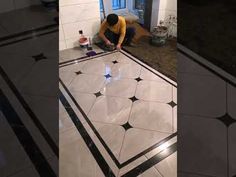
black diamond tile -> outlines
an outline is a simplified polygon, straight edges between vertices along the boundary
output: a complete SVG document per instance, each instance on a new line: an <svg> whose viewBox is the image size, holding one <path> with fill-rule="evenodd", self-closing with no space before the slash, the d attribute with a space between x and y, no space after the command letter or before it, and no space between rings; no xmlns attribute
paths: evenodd
<svg viewBox="0 0 236 177"><path fill-rule="evenodd" d="M133 97L129 98L132 102L134 102L138 100L134 95Z"/></svg>
<svg viewBox="0 0 236 177"><path fill-rule="evenodd" d="M31 57L34 58L36 62L44 59L47 59L47 57L42 53L39 54Z"/></svg>
<svg viewBox="0 0 236 177"><path fill-rule="evenodd" d="M129 123L128 121L127 123L126 123L122 125L121 125L125 130L126 131L131 128L133 128Z"/></svg>
<svg viewBox="0 0 236 177"><path fill-rule="evenodd" d="M115 60L116 61L112 61L113 64L115 64L119 62Z"/></svg>
<svg viewBox="0 0 236 177"><path fill-rule="evenodd" d="M172 102L166 103L169 104L171 107L175 107L177 104L175 102L171 101Z"/></svg>
<svg viewBox="0 0 236 177"><path fill-rule="evenodd" d="M228 127L232 124L236 122L236 120L231 117L227 112L224 116L216 118L219 120L223 123Z"/></svg>
<svg viewBox="0 0 236 177"><path fill-rule="evenodd" d="M83 73L80 71L76 72L75 71L76 75L79 75Z"/></svg>
<svg viewBox="0 0 236 177"><path fill-rule="evenodd" d="M107 77L105 78L107 79L111 77L111 75L109 74L103 76Z"/></svg>
<svg viewBox="0 0 236 177"><path fill-rule="evenodd" d="M102 95L101 92L98 92L94 94L97 98L98 97Z"/></svg>
<svg viewBox="0 0 236 177"><path fill-rule="evenodd" d="M139 82L139 81L143 80L139 77L135 79L135 80Z"/></svg>

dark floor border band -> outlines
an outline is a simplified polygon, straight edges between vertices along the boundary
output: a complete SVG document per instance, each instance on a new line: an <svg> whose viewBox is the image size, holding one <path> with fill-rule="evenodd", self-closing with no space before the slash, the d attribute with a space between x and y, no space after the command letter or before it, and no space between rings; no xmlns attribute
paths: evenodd
<svg viewBox="0 0 236 177"><path fill-rule="evenodd" d="M93 59L108 55L114 53L118 52L116 51L110 52L102 51L104 52L100 52L96 54L97 55L91 57L87 56L84 56L74 59L59 63L60 68L61 67L68 66L63 64L67 64L70 65L75 63L72 62L78 62L76 61L81 62L85 61L87 60L79 61L80 60L88 58L86 59L88 60ZM69 64L67 63L71 63ZM64 66L61 66L62 65Z"/></svg>
<svg viewBox="0 0 236 177"><path fill-rule="evenodd" d="M156 164L173 154L173 153L177 151L177 143L175 143L159 153L148 160L140 165L131 170L125 174L120 177L135 177L141 174Z"/></svg>
<svg viewBox="0 0 236 177"><path fill-rule="evenodd" d="M72 121L82 137L93 156L101 169L106 177L115 177L115 176L111 169L105 160L90 136L87 132L85 128L76 114L73 109L64 95L60 89L60 100L66 110ZM131 170L127 173L126 174L130 173L129 172L133 174L138 172L140 174L147 170L162 160L163 160L173 153L177 151L177 146L175 146L175 149L171 148L169 148L174 146L173 145L164 149L168 151L168 152L163 155L162 156L162 152L157 153L155 156L139 165L139 166ZM131 177L137 177L135 176L128 176ZM176 142L175 145L177 144Z"/></svg>
<svg viewBox="0 0 236 177"><path fill-rule="evenodd" d="M58 32L58 29L54 30L47 32L39 34L33 36L33 35L29 37L27 37L17 40L8 42L1 44L0 43L0 47L1 47L13 44L21 42L27 40L32 39L36 37L38 37L49 34L53 33Z"/></svg>
<svg viewBox="0 0 236 177"><path fill-rule="evenodd" d="M233 67L228 65L230 67L230 71L229 69L226 65L222 64L217 58L218 57L211 56L206 53L203 52L199 50L200 51L198 51L192 47L182 40L180 39L178 39L177 48L178 46L178 44L186 48L196 54L200 56L209 62L213 64L219 68L225 71L229 74L235 77L236 77L236 72L235 67L233 69ZM231 63L230 65L234 64L233 65L235 66L236 62L235 64L235 54L234 56L234 63ZM231 58L225 58L222 60L226 60L226 61ZM232 57L231 60L233 57L233 55L230 56Z"/></svg>
<svg viewBox="0 0 236 177"><path fill-rule="evenodd" d="M87 56L84 56L80 58L71 60L64 62L63 62L59 64L60 69L61 68L67 66L75 64L77 64L72 62L78 61L76 62L78 63L81 62L85 61L90 60L104 56L106 56L120 51L115 50L117 51L109 52L110 53L105 52L102 52L103 55L96 55L95 57L91 58ZM147 67L143 65L144 64L138 62L131 57L125 53L121 51L121 53L128 57L129 58L133 61L137 63L154 74L161 78L170 84L175 87L178 87L166 79L162 76L154 72ZM137 58L137 59L146 64L146 63L141 60ZM87 58L87 60L83 60L81 59L84 59ZM136 57L131 54L130 55L134 57ZM152 66L150 66L147 64L150 68ZM172 79L168 77L171 81ZM68 65L64 65L62 64L66 64ZM78 60L82 60L82 61L80 61ZM64 66L60 66L61 65L62 65ZM175 82L174 79L173 81Z"/></svg>
<svg viewBox="0 0 236 177"><path fill-rule="evenodd" d="M178 52L179 52L184 55L186 56L193 61L203 67L209 71L222 79L233 86L236 87L236 83L233 82L227 78L223 76L214 70L212 69L208 66L207 66L195 58L184 51L182 49L178 48Z"/></svg>
<svg viewBox="0 0 236 177"><path fill-rule="evenodd" d="M103 139L100 135L99 133L93 125L92 123L84 112L83 110L78 103L69 90L60 78L59 81L64 89L71 99L77 108L81 113L86 121L89 125L92 130L99 140L110 156L119 169L124 168L122 167L126 166L132 162L136 160L147 153L156 148L162 144L168 141L174 137L177 136L177 132L172 134L160 141L161 142L156 143L150 147L143 151L133 157L122 163L120 163L112 152Z"/></svg>
<svg viewBox="0 0 236 177"><path fill-rule="evenodd" d="M132 60L134 61L143 67L151 72L164 80L173 86L176 87L176 85L175 85L166 79L162 76L154 72L147 67L140 63L139 63L131 57L125 53L121 51L121 53L128 57ZM127 52L127 51L123 49L123 50L135 58L136 58L147 65L152 68L152 67L148 65L150 64L148 64L139 58L135 56L129 52ZM175 82L174 80L168 77L169 79L174 81ZM161 73L164 75L166 74ZM154 67L153 69L155 70ZM159 70L158 72L160 72Z"/></svg>
<svg viewBox="0 0 236 177"><path fill-rule="evenodd" d="M12 91L27 113L35 125L39 130L40 132L47 142L57 157L59 156L59 150L58 146L54 143L53 139L52 139L47 131L41 123L35 114L27 103L24 99L23 97L17 89L6 73L0 65L0 74Z"/></svg>
<svg viewBox="0 0 236 177"><path fill-rule="evenodd" d="M14 133L27 154L38 173L41 177L56 177L56 175L47 161L39 148L36 144L28 130L25 126L5 95L4 94L2 90L0 88L0 106L1 110L6 118L7 121L10 126L14 132Z"/></svg>
<svg viewBox="0 0 236 177"><path fill-rule="evenodd" d="M107 163L100 152L95 144L92 139L87 132L85 128L69 103L61 91L60 91L59 95L60 94L59 98L60 100L67 112L77 129L81 135L83 139L90 151L93 156L101 169L106 177L115 177L115 176L112 170Z"/></svg>
<svg viewBox="0 0 236 177"><path fill-rule="evenodd" d="M0 38L0 42L14 38L26 35L32 34L36 32L43 31L41 30L46 30L51 28L58 27L58 24L51 24L49 25L48 25L34 29L25 31L23 32L18 33L3 37Z"/></svg>

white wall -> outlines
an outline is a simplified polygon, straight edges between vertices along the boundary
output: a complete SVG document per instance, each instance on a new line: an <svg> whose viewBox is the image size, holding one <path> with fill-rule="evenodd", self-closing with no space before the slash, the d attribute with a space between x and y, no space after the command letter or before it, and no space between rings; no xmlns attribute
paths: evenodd
<svg viewBox="0 0 236 177"><path fill-rule="evenodd" d="M153 29L153 27L159 25L159 23L162 19L163 22L169 15L173 15L177 17L177 0L153 0L152 16L151 25L151 29ZM175 32L175 36L177 35L177 31L176 30ZM177 28L175 29L177 30Z"/></svg>
<svg viewBox="0 0 236 177"><path fill-rule="evenodd" d="M60 8L59 33L59 49L62 50L75 47L78 46L79 32L77 31L82 30L83 30L84 35L92 38L99 30L101 20L100 19L100 13L99 0L60 0L60 5L59 3Z"/></svg>
<svg viewBox="0 0 236 177"><path fill-rule="evenodd" d="M31 6L32 5L42 4L41 3L41 1L39 0L1 0L0 3L0 13L2 13L10 11L17 9L19 9Z"/></svg>

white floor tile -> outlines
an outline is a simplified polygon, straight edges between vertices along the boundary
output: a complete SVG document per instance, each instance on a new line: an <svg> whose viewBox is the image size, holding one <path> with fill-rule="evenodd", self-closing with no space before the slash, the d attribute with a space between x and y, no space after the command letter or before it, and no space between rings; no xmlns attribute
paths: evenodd
<svg viewBox="0 0 236 177"><path fill-rule="evenodd" d="M119 156L122 145L125 132L124 128L118 125L109 124L105 124L101 123L93 122L94 125L97 130L103 139L117 159L119 158Z"/></svg>
<svg viewBox="0 0 236 177"><path fill-rule="evenodd" d="M172 108L170 105L156 102L149 102L143 101L137 100L139 101L135 101L133 105L129 122L133 127L141 128L149 130L153 130L157 131L164 132L172 133L172 126L173 128L172 121Z"/></svg>
<svg viewBox="0 0 236 177"><path fill-rule="evenodd" d="M128 120L132 104L132 101L129 99L125 98L113 97L105 96L102 96L98 97L90 112L88 116L91 120L100 122L116 124L121 125L125 124Z"/></svg>
<svg viewBox="0 0 236 177"><path fill-rule="evenodd" d="M112 69L112 77L117 78L115 79L124 78L132 78L134 79L139 77L140 75L141 66L137 64L131 64L117 63L117 65L116 63Z"/></svg>
<svg viewBox="0 0 236 177"><path fill-rule="evenodd" d="M81 71L83 72L81 73L90 74L95 74L104 75L111 74L111 69L113 65L114 64L110 62L104 62L100 60L89 60L91 61L87 61L85 65L83 67Z"/></svg>
<svg viewBox="0 0 236 177"><path fill-rule="evenodd" d="M102 87L103 86L105 81L105 77L103 76L92 75L80 74L81 75L77 75L73 81L70 86L70 90L74 92L91 93L95 93L99 92Z"/></svg>
<svg viewBox="0 0 236 177"><path fill-rule="evenodd" d="M162 176L167 177L177 177L177 152L174 153L165 159L160 162L156 165L155 166L162 175Z"/></svg>
<svg viewBox="0 0 236 177"><path fill-rule="evenodd" d="M160 102L167 103L172 101L172 89L170 84L160 83L161 82L148 81L142 80L144 81L140 81L137 86L137 90L135 96L139 99L149 101L156 101Z"/></svg>
<svg viewBox="0 0 236 177"><path fill-rule="evenodd" d="M113 79L110 79L106 81L106 85L102 88L101 93L105 95L111 96L115 96L129 98L133 97L135 93L137 82L136 80L126 79L117 80Z"/></svg>
<svg viewBox="0 0 236 177"><path fill-rule="evenodd" d="M104 177L104 176L97 163L87 147L80 135L76 129L72 129L68 131L64 133L63 133L60 144L60 152L59 175L63 177L70 176L76 176L97 177Z"/></svg>
<svg viewBox="0 0 236 177"><path fill-rule="evenodd" d="M121 152L120 158L120 162L125 162L125 161L139 153L165 138L170 135L166 133L162 133L151 131L149 131L141 129L132 128L127 130ZM140 140L142 140L142 143L140 143Z"/></svg>

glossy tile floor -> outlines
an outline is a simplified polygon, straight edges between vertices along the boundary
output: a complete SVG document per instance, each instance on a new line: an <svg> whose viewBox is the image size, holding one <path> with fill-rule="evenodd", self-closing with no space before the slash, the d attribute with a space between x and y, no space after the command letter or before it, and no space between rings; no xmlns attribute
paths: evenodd
<svg viewBox="0 0 236 177"><path fill-rule="evenodd" d="M60 127L60 168L59 172L61 177L74 176L92 177L115 176L167 177L173 177L177 176L177 154L176 150L177 136L177 92L176 83L166 77L123 51L119 52L105 53L92 57L88 57L66 62L64 58L59 70L60 78Z"/></svg>
<svg viewBox="0 0 236 177"><path fill-rule="evenodd" d="M57 69L58 59L58 54L54 51L58 51L58 31L49 28L46 35L41 31L37 31L32 35L30 32L27 39L19 40L25 37L24 35L9 37L10 41L0 40L0 45L3 44L0 48L1 57L0 62L0 119L0 177L30 177L49 176L56 177L58 169L57 165L58 159L58 123L58 108L57 93L51 90L58 87L57 75L54 73ZM26 30L32 27L33 21L36 17L30 16L27 20L28 26L24 23L22 30ZM7 14L0 14L1 24L4 22L8 27L16 25L9 17L3 22L1 18ZM41 25L47 27L49 21L54 18L45 18L45 21L40 21ZM51 79L50 83L46 78ZM39 15L39 11L34 12ZM22 32L20 27L18 32ZM11 31L9 35L15 32ZM17 12L10 12L15 14ZM48 121L49 119L54 121Z"/></svg>

